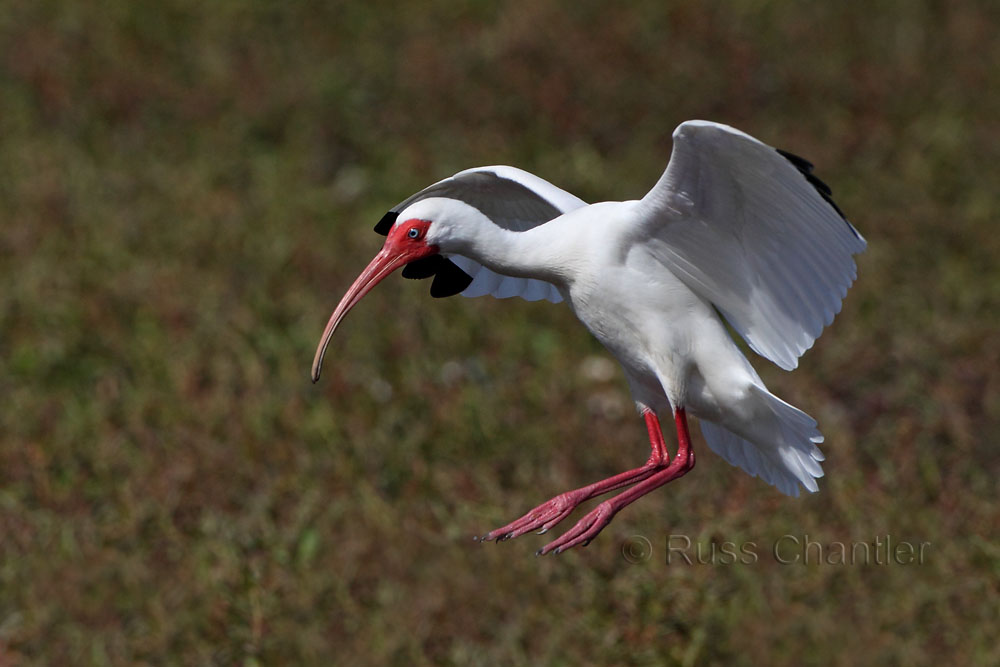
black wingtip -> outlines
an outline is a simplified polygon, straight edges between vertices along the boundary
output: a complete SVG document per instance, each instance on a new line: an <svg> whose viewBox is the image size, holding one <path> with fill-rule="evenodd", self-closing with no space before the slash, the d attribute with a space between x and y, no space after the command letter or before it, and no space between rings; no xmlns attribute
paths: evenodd
<svg viewBox="0 0 1000 667"><path fill-rule="evenodd" d="M374 228L374 231L380 235L387 236L395 222L399 214L398 212L389 211L379 221Z"/></svg>
<svg viewBox="0 0 1000 667"><path fill-rule="evenodd" d="M409 279L425 279L433 276L439 272L447 259L438 254L434 254L411 262L404 267L402 271L402 277Z"/></svg>
<svg viewBox="0 0 1000 667"><path fill-rule="evenodd" d="M814 165L809 161L802 157L778 148L774 149L783 157L789 161L806 179L845 222L852 233L856 237L860 239L860 235L854 227L850 223L841 209L834 201L832 197L832 190L828 185L813 174Z"/></svg>
<svg viewBox="0 0 1000 667"><path fill-rule="evenodd" d="M814 165L809 161L802 157L784 150L775 148L775 150L789 161L802 173L808 175L813 171Z"/></svg>
<svg viewBox="0 0 1000 667"><path fill-rule="evenodd" d="M452 296L460 293L466 289L471 283L473 278L448 259L442 258L444 261L439 269L431 287L431 296L435 298L442 298Z"/></svg>

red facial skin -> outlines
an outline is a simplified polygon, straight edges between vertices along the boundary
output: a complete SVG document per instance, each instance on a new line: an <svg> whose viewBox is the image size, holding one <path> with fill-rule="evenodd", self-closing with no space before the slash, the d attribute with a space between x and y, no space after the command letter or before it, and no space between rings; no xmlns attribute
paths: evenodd
<svg viewBox="0 0 1000 667"><path fill-rule="evenodd" d="M382 249L353 283L332 314L324 331L316 352L312 368L312 379L314 383L319 379L323 360L327 346L338 325L350 309L360 301L372 288L397 269L413 261L435 254L439 250L437 246L427 244L425 240L426 234L431 222L426 220L410 219L395 224L388 234Z"/></svg>

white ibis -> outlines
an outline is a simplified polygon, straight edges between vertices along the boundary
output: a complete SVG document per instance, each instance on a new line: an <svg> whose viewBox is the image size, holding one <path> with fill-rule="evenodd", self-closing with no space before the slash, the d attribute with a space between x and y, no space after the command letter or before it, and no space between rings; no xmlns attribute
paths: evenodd
<svg viewBox="0 0 1000 667"><path fill-rule="evenodd" d="M727 332L726 321L756 353L789 371L833 319L857 273L854 258L867 244L830 198L831 190L814 175L809 161L771 147L732 127L705 121L687 121L676 127L671 161L655 186L640 200L588 204L540 178L516 168L501 166L471 168L426 188L394 207L374 229L387 237L383 247L343 297L326 326L312 366L312 381L318 380L327 343L346 313L379 282L400 266L408 278L433 277L431 296L519 296L528 300L566 301L583 324L621 363L638 411L647 425L652 453L644 465L554 497L516 520L478 539L502 541L533 531L546 532L586 500L625 487L632 487L604 501L537 553L559 552L591 541L622 508L656 488L691 471L695 462L686 416L696 416L708 446L728 462L796 497L801 486L815 493L822 470L821 435L813 418L771 393ZM669 456L657 416L671 410L678 436L677 454Z"/></svg>

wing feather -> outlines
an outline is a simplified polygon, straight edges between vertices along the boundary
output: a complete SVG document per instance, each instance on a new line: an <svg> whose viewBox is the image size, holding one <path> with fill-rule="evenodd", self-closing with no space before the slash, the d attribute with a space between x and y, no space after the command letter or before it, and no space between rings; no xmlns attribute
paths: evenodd
<svg viewBox="0 0 1000 667"><path fill-rule="evenodd" d="M857 275L853 256L865 250L866 242L832 201L829 187L812 174L812 165L802 158L772 148L732 127L704 121L686 121L675 130L673 155L661 179L639 203L649 223L650 250L693 290L711 302L755 351L789 371L840 310L843 297Z"/></svg>

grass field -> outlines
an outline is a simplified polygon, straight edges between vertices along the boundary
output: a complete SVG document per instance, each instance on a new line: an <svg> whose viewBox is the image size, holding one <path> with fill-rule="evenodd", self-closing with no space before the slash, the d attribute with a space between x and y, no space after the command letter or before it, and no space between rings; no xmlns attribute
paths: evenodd
<svg viewBox="0 0 1000 667"><path fill-rule="evenodd" d="M594 2L254 2L6 0L0 15L0 665L276 664L678 664L999 664L1000 611L1000 239L996 222L1000 176L1000 10L995 2L774 3ZM544 536L485 546L471 540L559 492L643 462L648 445L619 371L609 380L585 371L609 357L563 306L487 299L429 299L427 283L390 279L351 314L333 342L320 384L307 380L314 347L330 310L382 241L370 229L388 207L433 181L474 165L513 163L592 201L641 197L667 163L672 128L689 117L719 120L811 159L870 245L841 315L791 375L753 359L772 390L819 419L827 460L820 493L795 500L729 466L697 440L698 469L626 510L586 549L535 559ZM783 563L806 538L825 549L885 538L928 546L919 562ZM686 537L704 558L688 564L669 551ZM720 557L727 542L755 553L747 564Z"/></svg>

